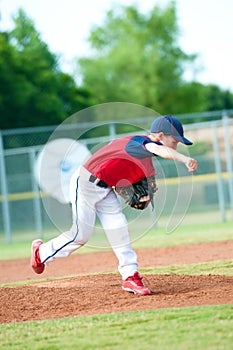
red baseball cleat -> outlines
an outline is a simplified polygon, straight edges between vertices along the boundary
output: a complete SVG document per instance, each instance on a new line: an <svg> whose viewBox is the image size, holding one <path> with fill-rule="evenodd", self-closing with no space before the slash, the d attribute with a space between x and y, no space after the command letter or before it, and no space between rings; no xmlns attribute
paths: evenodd
<svg viewBox="0 0 233 350"><path fill-rule="evenodd" d="M42 243L43 245L43 241L39 239L32 241L31 250L31 263L32 269L33 269L35 273L39 274L43 273L43 272L45 268L45 264L41 262L39 252L39 248Z"/></svg>
<svg viewBox="0 0 233 350"><path fill-rule="evenodd" d="M142 295L150 295L151 293L151 292L142 282L142 278L139 274L138 272L135 272L133 276L128 277L125 281L123 281L122 289L125 291L131 292L135 294Z"/></svg>

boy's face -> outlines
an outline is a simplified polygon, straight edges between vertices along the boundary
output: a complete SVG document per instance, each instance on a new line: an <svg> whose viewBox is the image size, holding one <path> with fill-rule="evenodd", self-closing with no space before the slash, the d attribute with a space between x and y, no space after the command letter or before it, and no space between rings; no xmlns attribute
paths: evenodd
<svg viewBox="0 0 233 350"><path fill-rule="evenodd" d="M177 149L177 144L178 146L179 141L178 141L171 135L165 135L164 133L160 133L160 140L163 145L171 148L175 150Z"/></svg>

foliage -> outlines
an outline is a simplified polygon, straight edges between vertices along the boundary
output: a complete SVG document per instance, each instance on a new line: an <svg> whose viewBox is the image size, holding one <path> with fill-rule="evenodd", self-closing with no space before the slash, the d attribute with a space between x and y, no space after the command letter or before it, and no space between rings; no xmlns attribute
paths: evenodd
<svg viewBox="0 0 233 350"><path fill-rule="evenodd" d="M78 63L83 80L83 84L92 94L95 98L95 103L118 101L137 103L153 109L161 114L172 114L228 109L233 107L233 94L229 91L222 91L219 87L211 85L206 86L196 81L185 81L183 77L185 68L196 73L199 69L196 62L197 54L189 55L182 51L178 44L178 40L180 33L177 19L175 3L171 2L164 8L156 6L147 14L141 14L135 6L118 6L109 11L102 26L94 27L89 36L89 42L93 52L91 56L79 59Z"/></svg>
<svg viewBox="0 0 233 350"><path fill-rule="evenodd" d="M32 21L28 18L23 10L19 10L18 14L14 19L15 27L10 33L0 33L0 67L3 67L0 71L0 129L7 128L58 124L68 116L80 109L87 107L89 95L85 89L78 89L74 80L71 76L60 71L57 57L50 52L47 45L42 41L39 34L36 30Z"/></svg>
<svg viewBox="0 0 233 350"><path fill-rule="evenodd" d="M233 109L233 93L228 90L222 90L216 85L210 84L205 87L204 92L205 97L206 101L206 110L210 111L219 110L229 109Z"/></svg>
<svg viewBox="0 0 233 350"><path fill-rule="evenodd" d="M118 7L108 12L103 26L92 29L89 40L94 52L92 57L79 59L79 63L83 77L83 85L91 91L95 89L99 93L96 97L96 102L100 103L108 101L125 101L141 104L163 113L186 112L200 110L203 105L202 95L198 93L200 86L195 83L185 83L182 77L185 64L194 64L196 56L185 54L177 44L179 31L174 3L170 3L164 10L156 5L148 15L141 14L134 6L124 7Z"/></svg>
<svg viewBox="0 0 233 350"><path fill-rule="evenodd" d="M0 129L45 125L57 125L69 116L79 111L96 104L110 102L129 102L151 108L161 114L174 114L227 109L233 109L233 93L228 90L223 90L215 85L204 85L196 81L185 81L183 77L185 69L197 72L196 54L186 54L179 46L178 41L180 34L176 12L175 2L171 1L166 7L155 6L148 14L141 14L136 6L116 6L107 13L103 25L95 27L90 31L89 42L93 53L76 61L78 77L62 72L59 66L59 58L49 50L48 46L41 38L32 21L21 8L14 18L14 29L8 32L0 32ZM98 120L99 116L93 116L94 120ZM75 77L80 82L78 86ZM121 119L117 114L115 119Z"/></svg>

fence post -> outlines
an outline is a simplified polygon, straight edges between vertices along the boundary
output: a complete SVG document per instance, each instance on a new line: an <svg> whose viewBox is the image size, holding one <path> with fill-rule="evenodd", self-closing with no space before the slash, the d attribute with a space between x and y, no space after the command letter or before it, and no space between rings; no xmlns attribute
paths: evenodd
<svg viewBox="0 0 233 350"><path fill-rule="evenodd" d="M114 140L116 136L116 131L115 124L114 123L110 123L109 126L109 133L111 140Z"/></svg>
<svg viewBox="0 0 233 350"><path fill-rule="evenodd" d="M226 220L225 202L224 195L224 188L223 184L222 175L221 177L222 171L221 164L219 146L217 132L217 127L213 122L212 126L213 134L213 146L215 161L215 167L217 178L217 186L218 196L219 206L221 213L222 221L225 222Z"/></svg>
<svg viewBox="0 0 233 350"><path fill-rule="evenodd" d="M228 184L230 201L231 215L232 220L233 218L233 179L232 172L233 168L232 164L232 160L231 143L229 129L229 120L227 114L223 112L222 119L224 131L224 136L226 155L226 162L228 177Z"/></svg>
<svg viewBox="0 0 233 350"><path fill-rule="evenodd" d="M8 192L6 177L6 172L4 154L2 135L1 130L0 132L0 175L2 194L2 200L3 220L3 226L5 234L5 239L6 243L11 243L12 239L11 234L10 215L9 211Z"/></svg>
<svg viewBox="0 0 233 350"><path fill-rule="evenodd" d="M41 207L40 201L39 190L34 174L34 169L36 157L35 154L35 149L30 149L29 155L30 159L30 164L31 178L32 184L33 198L34 210L35 220L37 235L38 238L43 238L42 222Z"/></svg>

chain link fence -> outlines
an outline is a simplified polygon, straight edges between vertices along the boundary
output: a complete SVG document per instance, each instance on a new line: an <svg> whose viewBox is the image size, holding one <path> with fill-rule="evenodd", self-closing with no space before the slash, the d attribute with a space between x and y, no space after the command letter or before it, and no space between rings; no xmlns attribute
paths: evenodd
<svg viewBox="0 0 233 350"><path fill-rule="evenodd" d="M233 187L232 168L233 160L232 156L233 136L233 110L196 114L181 115L187 137L195 142L195 146L181 151L193 153L200 165L194 176L188 176L186 168L172 162L161 160L155 160L159 189L155 199L155 210L147 209L147 213L143 216L143 220L152 220L154 224L154 216L158 216L158 221L173 216L177 222L195 222L197 215L202 222L215 221L233 221ZM34 168L38 154L56 128L56 126L50 126L0 131L0 242L12 242L54 235L55 227L43 205L42 195L34 175ZM132 121L122 120L122 123L113 121L106 123L82 123L78 125L80 137L78 141L84 144L91 152L101 144L108 142L117 137L134 133L129 129L118 126L129 123L132 127ZM57 203L54 199L54 207L60 205L62 209L61 226L68 228L71 223L70 208ZM140 133L149 129L154 118L146 117L134 120ZM192 185L192 196L184 209L183 197L179 195L180 188L189 189ZM63 128L59 136L76 139L75 126ZM133 231L134 212L125 208L126 214L130 221ZM188 125L190 118L199 121ZM202 117L209 121L201 122ZM137 221L137 230L141 227ZM93 137L97 132L98 137ZM87 129L90 135L87 137Z"/></svg>

